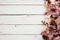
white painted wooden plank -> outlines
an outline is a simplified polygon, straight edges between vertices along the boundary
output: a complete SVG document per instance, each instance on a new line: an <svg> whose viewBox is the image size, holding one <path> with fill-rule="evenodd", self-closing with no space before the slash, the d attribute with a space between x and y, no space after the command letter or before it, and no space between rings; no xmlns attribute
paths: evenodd
<svg viewBox="0 0 60 40"><path fill-rule="evenodd" d="M13 25L0 25L0 33L2 34L6 32L6 33L10 33L8 32L12 33L12 31L13 31L15 26Z"/></svg>
<svg viewBox="0 0 60 40"><path fill-rule="evenodd" d="M0 6L0 14L43 14L45 10L44 6Z"/></svg>
<svg viewBox="0 0 60 40"><path fill-rule="evenodd" d="M0 25L0 34L10 34L8 35L13 34L18 35L23 34L21 35L26 34L38 34L38 35L44 30L44 26L42 25L17 25L15 28L14 25Z"/></svg>
<svg viewBox="0 0 60 40"><path fill-rule="evenodd" d="M35 15L25 16L27 15L23 16L22 15L20 16L0 16L0 24L41 24L41 22L44 18L46 16L42 15Z"/></svg>
<svg viewBox="0 0 60 40"><path fill-rule="evenodd" d="M13 3L18 4L42 4L43 2L43 0L0 0L0 3L2 3L6 4L4 3L8 4L12 3L15 4Z"/></svg>
<svg viewBox="0 0 60 40"><path fill-rule="evenodd" d="M0 40L43 40L41 36L42 35L0 35Z"/></svg>

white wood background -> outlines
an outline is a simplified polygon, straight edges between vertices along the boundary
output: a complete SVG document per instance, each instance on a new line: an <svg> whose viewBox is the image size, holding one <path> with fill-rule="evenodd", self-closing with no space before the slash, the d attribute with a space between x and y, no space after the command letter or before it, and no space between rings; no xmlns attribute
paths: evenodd
<svg viewBox="0 0 60 40"><path fill-rule="evenodd" d="M42 40L41 34L40 36L39 34L44 30L44 26L42 25L40 24L42 24L41 21L41 19L42 21L45 16L43 14L45 10L43 3L43 0L0 0L0 40Z"/></svg>

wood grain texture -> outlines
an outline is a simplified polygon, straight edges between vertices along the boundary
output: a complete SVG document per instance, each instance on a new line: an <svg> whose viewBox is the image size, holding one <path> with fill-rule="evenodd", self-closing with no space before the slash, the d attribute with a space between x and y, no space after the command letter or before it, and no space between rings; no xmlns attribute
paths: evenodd
<svg viewBox="0 0 60 40"><path fill-rule="evenodd" d="M44 27L41 27L44 25L17 25L15 28L15 25L0 25L0 35L38 35L43 31Z"/></svg>
<svg viewBox="0 0 60 40"><path fill-rule="evenodd" d="M43 14L45 10L43 6L0 6L0 14Z"/></svg>
<svg viewBox="0 0 60 40"><path fill-rule="evenodd" d="M44 16L40 15L34 15L30 16L32 15L28 16L24 15L26 16L0 16L0 24L42 24L41 21L45 18L42 18L46 16L42 15Z"/></svg>
<svg viewBox="0 0 60 40"><path fill-rule="evenodd" d="M43 0L0 0L0 3L4 4L2 3L7 4L11 4L9 3L18 4L42 4L43 2Z"/></svg>
<svg viewBox="0 0 60 40"><path fill-rule="evenodd" d="M43 40L40 34L44 30L44 25L40 25L40 24L43 24L41 23L41 20L43 20L45 16L43 14L45 10L44 5L43 5L43 0L0 0L0 40ZM39 4L42 4L42 5ZM42 5L43 5L43 6Z"/></svg>

